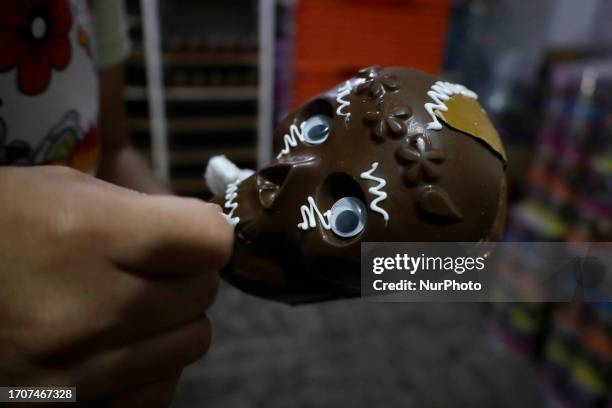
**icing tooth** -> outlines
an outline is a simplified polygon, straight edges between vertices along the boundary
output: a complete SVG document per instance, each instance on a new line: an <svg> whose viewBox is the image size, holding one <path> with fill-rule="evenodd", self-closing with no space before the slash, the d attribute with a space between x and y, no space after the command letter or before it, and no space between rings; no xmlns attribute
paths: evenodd
<svg viewBox="0 0 612 408"><path fill-rule="evenodd" d="M382 215L385 221L385 225L388 225L389 216L387 212L377 204L383 201L387 198L387 193L382 190L386 185L386 181L382 178L373 175L373 173L378 167L378 162L374 162L369 170L360 174L360 177L367 180L373 181L378 184L369 188L368 192L372 194L377 198L371 201L370 206L371 210L378 213Z"/></svg>
<svg viewBox="0 0 612 408"><path fill-rule="evenodd" d="M318 217L322 227L328 230L331 228L330 223L330 217L331 213L329 210L324 213L321 213L317 206L315 201L312 196L307 197L308 205L303 205L300 207L300 211L302 218L302 222L298 223L298 228L305 230L316 227L316 217Z"/></svg>
<svg viewBox="0 0 612 408"><path fill-rule="evenodd" d="M230 209L229 214L228 212L227 217L233 226L235 226L240 222L240 218L233 215L238 207L238 203L234 201L238 197L237 189L240 182L241 181L238 181L228 184L226 191L225 198L225 202L224 207Z"/></svg>
<svg viewBox="0 0 612 408"><path fill-rule="evenodd" d="M448 108L444 102L448 100L451 96L460 94L473 99L478 99L477 94L467 88L463 85L440 81L437 81L426 94L435 102L427 102L424 106L432 121L427 124L426 129L439 130L443 128L435 114L435 109L444 112L448 111Z"/></svg>

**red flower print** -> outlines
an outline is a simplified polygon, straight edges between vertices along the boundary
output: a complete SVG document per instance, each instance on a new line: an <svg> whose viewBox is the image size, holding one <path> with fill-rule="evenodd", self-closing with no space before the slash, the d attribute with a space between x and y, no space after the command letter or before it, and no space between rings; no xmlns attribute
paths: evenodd
<svg viewBox="0 0 612 408"><path fill-rule="evenodd" d="M72 25L72 14L68 0L2 0L0 7L0 72L8 71L17 67L17 78L19 89L27 95L36 95L42 93L49 86L53 69L60 71L65 69L69 64L71 56L71 46L68 35Z"/></svg>

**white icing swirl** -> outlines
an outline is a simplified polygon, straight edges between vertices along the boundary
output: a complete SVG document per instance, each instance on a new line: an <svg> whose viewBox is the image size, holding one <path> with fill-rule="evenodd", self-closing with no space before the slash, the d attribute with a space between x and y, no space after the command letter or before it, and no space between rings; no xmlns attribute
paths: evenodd
<svg viewBox="0 0 612 408"><path fill-rule="evenodd" d="M316 217L318 217L322 227L328 230L331 228L330 221L331 211L326 211L325 213L321 213L317 206L315 201L312 196L307 197L308 205L302 205L300 209L302 220L297 226L303 230L307 230L316 227Z"/></svg>
<svg viewBox="0 0 612 408"><path fill-rule="evenodd" d="M338 88L338 94L336 100L339 105L336 110L336 114L345 117L347 121L351 117L351 113L346 111L350 105L350 101L344 98L349 96L352 90L352 86L350 81L346 81L345 86Z"/></svg>
<svg viewBox="0 0 612 408"><path fill-rule="evenodd" d="M289 133L284 135L283 139L284 147L276 157L278 160L284 155L289 153L290 149L297 146L298 140L303 142L302 134L303 128L306 122L302 122L299 128L297 125L293 124L290 126Z"/></svg>
<svg viewBox="0 0 612 408"><path fill-rule="evenodd" d="M463 85L440 81L437 81L426 94L434 101L434 103L428 102L424 106L432 121L427 124L426 128L428 129L439 130L443 128L435 114L435 109L443 112L447 112L448 108L445 103L451 96L460 94L470 98L476 99L478 98L477 94L467 88Z"/></svg>
<svg viewBox="0 0 612 408"><path fill-rule="evenodd" d="M386 181L382 178L373 175L373 173L378 167L378 162L373 162L371 169L367 171L360 174L360 177L367 180L373 181L378 184L369 188L368 192L372 194L377 198L371 201L370 206L371 210L378 213L382 215L385 221L385 225L388 225L389 216L387 212L382 208L378 204L383 201L387 198L387 193L382 190L386 185Z"/></svg>

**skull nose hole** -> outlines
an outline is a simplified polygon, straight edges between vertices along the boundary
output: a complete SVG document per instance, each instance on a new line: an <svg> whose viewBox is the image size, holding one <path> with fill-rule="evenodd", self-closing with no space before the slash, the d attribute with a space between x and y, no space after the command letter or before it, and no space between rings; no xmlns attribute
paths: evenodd
<svg viewBox="0 0 612 408"><path fill-rule="evenodd" d="M320 187L318 193L318 199L325 203L326 205L330 206L339 199L346 197L356 197L365 202L365 197L362 189L354 177L346 173L337 172L329 175Z"/></svg>
<svg viewBox="0 0 612 408"><path fill-rule="evenodd" d="M292 167L290 164L278 163L260 170L257 174L257 187L259 195L259 201L264 208L270 208L272 205L287 178Z"/></svg>
<svg viewBox="0 0 612 408"><path fill-rule="evenodd" d="M367 207L369 202L366 198L364 190L355 175L350 174L343 172L335 172L328 175L317 189L316 200L319 208L327 210L332 208L337 201L347 198L351 198L359 200ZM353 231L358 227L360 223L364 222L362 216L357 212L350 208L343 208L334 216L334 229L337 231L348 232ZM325 236L326 242L335 247L341 247L353 244L359 235L348 235L344 237L338 235L331 230L326 230L322 232Z"/></svg>

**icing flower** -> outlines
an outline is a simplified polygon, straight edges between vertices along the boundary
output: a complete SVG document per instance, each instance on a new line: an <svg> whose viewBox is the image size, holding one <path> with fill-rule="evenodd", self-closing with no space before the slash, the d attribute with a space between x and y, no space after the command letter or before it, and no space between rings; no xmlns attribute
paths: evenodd
<svg viewBox="0 0 612 408"><path fill-rule="evenodd" d="M379 106L379 110L367 112L364 117L364 123L372 127L372 136L376 141L381 142L383 141L385 136L393 138L401 138L406 132L406 125L405 121L413 114L409 108L400 106L394 107L388 112L384 110Z"/></svg>
<svg viewBox="0 0 612 408"><path fill-rule="evenodd" d="M411 185L416 185L421 177L428 181L434 181L438 179L440 175L438 167L445 159L444 153L441 150L428 148L424 147L423 139L417 139L416 147L412 145L400 148L396 153L396 157L399 163L407 165L403 172L403 178L406 184Z"/></svg>
<svg viewBox="0 0 612 408"><path fill-rule="evenodd" d="M358 85L356 89L357 94L361 94L366 93L370 98L375 99L383 95L385 91L394 91L400 88L397 80L394 76L386 74L382 76L379 75L380 67L374 65L373 67L365 68L358 72L358 77L366 79L365 81Z"/></svg>
<svg viewBox="0 0 612 408"><path fill-rule="evenodd" d="M6 3L0 16L0 73L16 68L18 87L26 95L37 95L46 90L50 83L53 69L60 71L65 70L71 59L71 46L68 36L73 20L68 0L4 0Z"/></svg>

